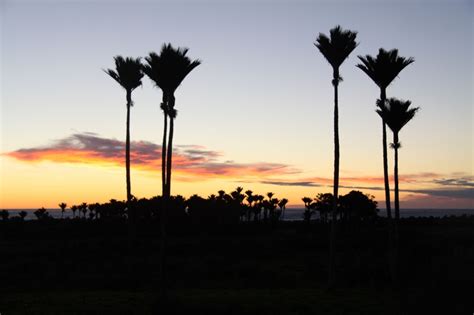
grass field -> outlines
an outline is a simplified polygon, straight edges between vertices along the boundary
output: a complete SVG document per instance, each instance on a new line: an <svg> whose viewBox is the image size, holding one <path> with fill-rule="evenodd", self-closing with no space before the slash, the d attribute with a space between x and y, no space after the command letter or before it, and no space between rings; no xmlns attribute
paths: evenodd
<svg viewBox="0 0 474 315"><path fill-rule="evenodd" d="M400 259L400 284L396 289L391 285L386 267L386 234L383 223L367 226L341 227L338 245L337 265L338 287L331 290L326 289L327 265L327 227L315 224L309 228L302 222L286 222L273 228L263 225L244 225L221 227L176 227L172 229L169 244L168 272L169 300L166 313L158 297L158 279L159 237L155 226L151 224L141 226L136 241L128 242L126 224L79 221L25 222L1 222L0 314L183 314L187 313L200 314L473 314L472 289L474 285L474 226L472 218L460 219L431 219L403 220L401 228Z"/></svg>

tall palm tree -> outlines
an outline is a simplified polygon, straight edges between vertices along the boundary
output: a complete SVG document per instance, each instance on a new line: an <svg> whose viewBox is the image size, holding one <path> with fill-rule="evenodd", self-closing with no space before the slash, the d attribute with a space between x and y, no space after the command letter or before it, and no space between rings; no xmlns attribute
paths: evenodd
<svg viewBox="0 0 474 315"><path fill-rule="evenodd" d="M186 76L202 62L198 60L191 61L186 55L189 49L185 48L175 48L170 44L163 44L159 55L152 51L145 59L146 63L143 67L143 71L163 92L161 107L164 114L164 127L162 147L162 188L163 204L160 221L161 229L161 261L160 265L161 271L161 294L166 298L166 272L165 268L166 264L166 233L165 226L167 206L169 202L171 191L172 145L174 130L174 120L177 114L175 107L175 92ZM168 117L169 119L169 130L168 141L166 138L168 130Z"/></svg>
<svg viewBox="0 0 474 315"><path fill-rule="evenodd" d="M404 68L414 62L414 57L405 58L398 55L398 50L394 49L387 51L380 47L378 54L375 58L369 55L363 56L357 56L362 63L355 65L360 69L366 73L380 89L380 104L385 104L386 98L386 89ZM383 157L385 199L388 223L388 243L389 266L392 282L396 282L397 275L396 266L397 246L398 230L397 223L392 223L392 215L390 197L390 189L388 169L387 135L386 128L386 123L382 120L382 135Z"/></svg>
<svg viewBox="0 0 474 315"><path fill-rule="evenodd" d="M143 66L143 72L163 91L162 104L162 108L165 117L164 124L165 122L162 152L162 179L164 183L163 195L169 195L171 190L172 143L174 130L174 122L177 112L175 109L175 98L174 93L186 76L195 68L202 63L200 60L191 61L186 55L189 49L185 48L175 48L170 44L164 44L159 54L152 52L145 59L147 64ZM167 123L169 117L169 130L168 143L166 143ZM166 164L166 172L164 171L165 167Z"/></svg>
<svg viewBox="0 0 474 315"><path fill-rule="evenodd" d="M132 197L131 190L130 167L130 109L133 105L131 96L133 90L142 85L141 79L143 78L142 67L140 58L134 58L128 57L124 58L121 56L114 57L116 67L115 71L111 69L103 70L126 90L126 105L127 109L126 128L126 143L125 147L126 173L126 182L127 206L129 213L132 213L131 208L131 201Z"/></svg>
<svg viewBox="0 0 474 315"><path fill-rule="evenodd" d="M392 146L395 152L394 157L394 171L395 193L395 216L394 224L390 224L389 230L392 230L389 241L390 242L389 255L390 270L392 281L395 285L398 281L398 243L399 235L398 231L399 209L399 191L398 168L398 150L400 147L400 143L398 139L398 135L403 126L407 124L415 115L419 108L409 108L412 102L408 101L402 101L394 98L390 98L384 102L380 99L376 102L378 107L377 112L381 117L384 123L389 126L393 133L393 141Z"/></svg>
<svg viewBox="0 0 474 315"><path fill-rule="evenodd" d="M327 60L333 69L333 78L332 83L334 87L334 179L333 192L334 198L333 202L330 241L329 285L332 286L335 281L335 249L336 227L337 205L339 182L339 159L340 154L339 150L338 105L338 86L342 79L338 70L343 62L358 45L356 41L357 32L347 30L343 30L339 25L330 30L330 37L320 33L314 44Z"/></svg>
<svg viewBox="0 0 474 315"><path fill-rule="evenodd" d="M380 47L378 54L375 59L369 55L358 57L362 63L355 65L360 69L366 73L380 89L380 98L381 104L384 104L386 99L386 89L404 68L414 62L414 58L410 57L408 58L402 57L398 55L398 50L394 49L387 51ZM391 213L390 192L388 169L387 146L386 124L382 121L383 158L384 176L385 196L387 216L390 223L392 215Z"/></svg>
<svg viewBox="0 0 474 315"><path fill-rule="evenodd" d="M391 145L394 150L394 180L395 190L394 192L395 196L394 200L395 208L395 218L397 222L400 216L399 211L399 191L398 168L398 150L401 146L399 139L399 132L415 115L420 107L410 108L411 102L407 100L405 101L394 98L390 98L383 102L382 100L378 100L377 105L378 107L377 112L392 131L393 133L393 142Z"/></svg>

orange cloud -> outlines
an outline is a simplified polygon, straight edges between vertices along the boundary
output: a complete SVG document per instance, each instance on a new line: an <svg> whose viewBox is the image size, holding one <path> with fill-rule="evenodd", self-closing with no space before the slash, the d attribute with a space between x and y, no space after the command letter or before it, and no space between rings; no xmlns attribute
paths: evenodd
<svg viewBox="0 0 474 315"><path fill-rule="evenodd" d="M48 146L22 149L7 153L5 155L19 160L28 162L49 161L61 163L78 163L122 167L124 163L124 142L114 139L104 138L92 133L73 134ZM298 171L285 164L260 162L261 163L238 163L231 161L218 161L221 153L207 149L201 146L193 145L177 145L173 151L173 169L178 178L184 181L202 180L206 178L233 177L243 178L248 177L266 177L272 175L284 175L298 173ZM147 141L131 141L131 162L132 168L149 172L161 172L161 146Z"/></svg>

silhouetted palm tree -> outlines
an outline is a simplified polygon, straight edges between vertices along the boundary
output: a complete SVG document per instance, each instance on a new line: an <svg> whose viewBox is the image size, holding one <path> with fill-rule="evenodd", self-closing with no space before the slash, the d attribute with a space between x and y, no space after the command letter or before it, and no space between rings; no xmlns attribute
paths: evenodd
<svg viewBox="0 0 474 315"><path fill-rule="evenodd" d="M18 215L19 215L21 221L24 221L25 217L29 214L25 211L20 211Z"/></svg>
<svg viewBox="0 0 474 315"><path fill-rule="evenodd" d="M405 58L398 55L398 50L394 49L387 51L380 47L377 57L375 58L369 55L358 57L362 63L356 66L366 73L380 89L380 98L381 104L384 104L386 99L386 89L404 68L414 62L413 57ZM390 220L392 215L391 213L390 192L388 170L386 124L382 122L383 130L382 136L383 144L383 157L384 177L385 193L386 207L388 220Z"/></svg>
<svg viewBox="0 0 474 315"><path fill-rule="evenodd" d="M73 218L76 218L76 211L78 210L78 206L74 205L70 207L70 208L73 213Z"/></svg>
<svg viewBox="0 0 474 315"><path fill-rule="evenodd" d="M398 150L401 145L399 141L399 132L415 115L419 108L420 107L410 108L411 102L407 100L405 101L394 98L390 98L383 102L379 99L377 103L379 108L377 112L393 132L393 142L391 145L394 150L394 180L395 188L394 192L395 196L395 219L398 220L400 215L399 212L399 193L398 170Z"/></svg>
<svg viewBox="0 0 474 315"><path fill-rule="evenodd" d="M65 210L66 210L67 204L63 202L64 203L60 203L58 206L60 207L61 211L61 218L63 218Z"/></svg>
<svg viewBox="0 0 474 315"><path fill-rule="evenodd" d="M164 44L161 49L160 56L152 51L145 59L147 64L143 66L143 71L163 92L161 107L164 113L164 128L162 150L162 194L164 198L164 205L161 210L162 215L160 220L162 237L161 244L162 257L161 262L162 288L162 296L166 295L165 273L166 257L165 251L166 245L166 239L165 224L167 207L171 192L172 145L174 129L174 120L177 114L175 107L175 98L174 93L186 76L202 62L198 60L191 61L186 55L189 49L185 48L175 48L170 44ZM166 142L167 124L168 116L170 121L169 128L168 142ZM166 175L165 172L165 162L166 164Z"/></svg>
<svg viewBox="0 0 474 315"><path fill-rule="evenodd" d="M247 203L248 201L249 206L246 213L247 217L247 221L250 221L250 219L252 208L252 204L255 200L254 198L253 191L251 190L247 190L246 192L245 190L246 197Z"/></svg>
<svg viewBox="0 0 474 315"><path fill-rule="evenodd" d="M286 207L287 202L288 204L288 199L284 198L279 201L278 205L281 211L281 215L282 219L284 218Z"/></svg>
<svg viewBox="0 0 474 315"><path fill-rule="evenodd" d="M83 214L83 218L85 219L86 218L86 214L88 210L88 204L84 202L80 205L80 210L81 210Z"/></svg>
<svg viewBox="0 0 474 315"><path fill-rule="evenodd" d="M1 217L3 221L7 221L9 217L9 211L7 210L1 210L0 213L0 217Z"/></svg>
<svg viewBox="0 0 474 315"><path fill-rule="evenodd" d="M334 157L334 180L333 193L334 197L332 214L332 218L330 240L330 253L329 276L329 283L331 287L334 284L335 278L335 273L334 269L335 263L335 248L337 204L339 181L339 154L338 101L338 85L342 78L340 77L339 68L344 61L357 46L356 39L357 33L349 30L344 30L339 25L330 30L330 38L324 34L320 33L314 44L319 50L333 68L333 78L332 83L334 87Z"/></svg>
<svg viewBox="0 0 474 315"><path fill-rule="evenodd" d="M172 147L172 143L174 130L174 122L177 112L174 107L175 105L175 98L174 93L186 76L202 62L198 60L191 61L186 55L189 49L185 48L175 48L170 44L163 45L159 55L153 52L148 55L145 59L147 64L143 66L143 70L148 77L163 91L162 104L162 108L164 112L165 122L164 136L166 133L167 117L169 117L169 132L168 143L166 143L166 137L164 137L162 150L166 152L166 159L162 151L162 163L166 160L166 174L164 178L165 185L164 195L170 194L171 186ZM165 168L162 166L162 170Z"/></svg>
<svg viewBox="0 0 474 315"><path fill-rule="evenodd" d="M134 58L128 57L124 59L121 55L114 57L116 70L108 69L104 71L121 85L126 90L126 104L127 108L126 129L126 178L127 200L127 207L130 211L131 193L130 164L130 109L133 104L131 96L133 90L142 85L141 79L143 78L142 67L140 60L140 58Z"/></svg>

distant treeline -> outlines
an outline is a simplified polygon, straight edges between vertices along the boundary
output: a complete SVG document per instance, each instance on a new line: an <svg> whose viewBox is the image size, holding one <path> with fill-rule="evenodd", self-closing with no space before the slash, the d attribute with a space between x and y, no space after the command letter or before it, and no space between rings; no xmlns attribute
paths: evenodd
<svg viewBox="0 0 474 315"><path fill-rule="evenodd" d="M275 197L274 193L269 192L265 195L255 194L250 190L244 191L242 187L238 187L233 191L227 194L223 189L205 198L195 194L188 198L179 195L172 196L168 205L167 218L170 222L184 222L213 224L248 222L275 222L284 218L288 199ZM107 203L85 203L69 206L63 202L58 205L62 213L61 218L70 220L71 215L66 219L64 215L66 211L71 212L73 220L124 220L128 218L129 211L126 201L111 200ZM338 220L348 221L355 220L370 220L377 216L377 204L373 196L364 194L359 191L352 191L338 199ZM319 214L318 219L322 222L328 222L328 218L332 208L333 195L329 193L322 193L313 198L306 197L302 198L305 208L302 219L308 222L313 219L315 214ZM133 197L130 205L135 211L137 220L159 220L164 201L162 196L156 196L148 199L144 198L138 199ZM27 215L26 211L19 212L17 216L10 217L8 210L1 210L0 215L3 221L10 220L23 221ZM44 207L33 212L37 220L52 220L53 218Z"/></svg>

